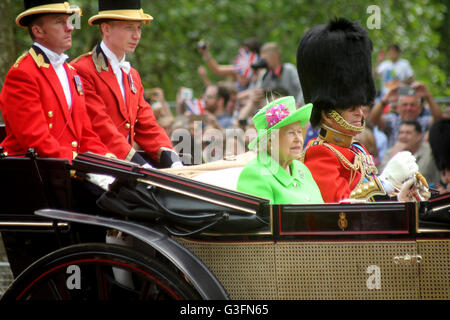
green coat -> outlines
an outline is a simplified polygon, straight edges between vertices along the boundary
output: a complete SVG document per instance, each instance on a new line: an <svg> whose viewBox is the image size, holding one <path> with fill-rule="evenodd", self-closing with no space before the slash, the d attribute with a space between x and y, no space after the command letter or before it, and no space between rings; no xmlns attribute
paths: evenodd
<svg viewBox="0 0 450 320"><path fill-rule="evenodd" d="M290 165L291 175L285 170L270 156L263 157L266 161L262 161L258 154L258 157L247 164L240 174L237 184L237 190L242 192L269 199L271 204L305 204L324 203L320 191L309 170L302 162L295 160Z"/></svg>

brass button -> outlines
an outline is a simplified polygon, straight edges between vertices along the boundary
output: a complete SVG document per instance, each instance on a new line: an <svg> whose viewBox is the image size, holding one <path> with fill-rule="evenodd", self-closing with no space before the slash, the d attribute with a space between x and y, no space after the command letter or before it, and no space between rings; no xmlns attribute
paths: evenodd
<svg viewBox="0 0 450 320"><path fill-rule="evenodd" d="M52 129L53 125L51 122L49 125L49 129Z"/></svg>
<svg viewBox="0 0 450 320"><path fill-rule="evenodd" d="M75 148L79 147L78 146L78 145L77 141L73 141L72 143L72 147Z"/></svg>
<svg viewBox="0 0 450 320"><path fill-rule="evenodd" d="M126 129L130 129L131 127L130 123L126 123L125 125Z"/></svg>
<svg viewBox="0 0 450 320"><path fill-rule="evenodd" d="M54 116L53 111L49 111L48 113L48 117L51 118Z"/></svg>
<svg viewBox="0 0 450 320"><path fill-rule="evenodd" d="M136 124L138 121L138 119L136 119L135 122Z"/></svg>

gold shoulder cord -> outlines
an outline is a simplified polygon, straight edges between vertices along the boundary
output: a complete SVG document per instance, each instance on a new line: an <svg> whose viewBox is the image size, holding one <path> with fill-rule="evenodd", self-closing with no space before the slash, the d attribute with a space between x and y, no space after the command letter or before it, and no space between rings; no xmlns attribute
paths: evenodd
<svg viewBox="0 0 450 320"><path fill-rule="evenodd" d="M358 182L356 186L357 187L361 184L364 179L366 172L364 165L363 160L360 154L356 153L355 152L355 157L353 163L352 163L340 152L328 143L322 143L323 145L329 149L336 155L343 167L351 171L351 174L349 182L349 186L351 185L356 176L356 172L359 171L361 174L360 180Z"/></svg>
<svg viewBox="0 0 450 320"><path fill-rule="evenodd" d="M338 158L343 166L351 171L351 177L349 183L349 187L354 179L356 175L357 170L361 172L361 176L360 179L350 194L350 198L359 199L364 199L370 202L374 202L373 196L378 195L387 195L381 183L375 175L369 182L363 183L365 175L374 171L370 167L366 169L364 162L364 156L356 152L354 162L353 164L341 153L329 144L322 144L331 150Z"/></svg>

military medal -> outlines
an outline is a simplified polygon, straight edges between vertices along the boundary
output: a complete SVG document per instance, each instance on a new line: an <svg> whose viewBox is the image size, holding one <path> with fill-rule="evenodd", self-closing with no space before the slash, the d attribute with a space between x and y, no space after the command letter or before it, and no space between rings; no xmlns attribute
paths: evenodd
<svg viewBox="0 0 450 320"><path fill-rule="evenodd" d="M74 81L79 95L83 95L84 94L81 80L79 76L77 75L74 76Z"/></svg>
<svg viewBox="0 0 450 320"><path fill-rule="evenodd" d="M133 78L131 74L130 73L128 77L129 81L129 85L131 90L135 95L137 91L135 87Z"/></svg>

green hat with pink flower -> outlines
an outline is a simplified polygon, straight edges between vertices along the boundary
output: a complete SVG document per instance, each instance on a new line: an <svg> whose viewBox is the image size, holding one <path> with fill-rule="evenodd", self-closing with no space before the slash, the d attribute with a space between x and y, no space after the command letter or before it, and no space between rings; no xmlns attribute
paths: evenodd
<svg viewBox="0 0 450 320"><path fill-rule="evenodd" d="M257 137L249 143L249 148L253 150L258 143L258 141L270 134L272 130L280 128L298 121L302 127L309 121L313 105L310 103L298 109L296 106L295 97L289 96L280 98L269 103L257 112L252 119L256 130L257 130Z"/></svg>

